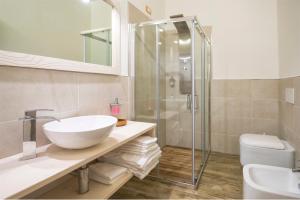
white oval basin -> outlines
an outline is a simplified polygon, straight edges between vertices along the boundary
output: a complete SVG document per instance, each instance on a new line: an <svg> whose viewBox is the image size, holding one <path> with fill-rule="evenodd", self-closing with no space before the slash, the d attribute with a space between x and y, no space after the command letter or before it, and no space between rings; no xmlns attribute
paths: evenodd
<svg viewBox="0 0 300 200"><path fill-rule="evenodd" d="M243 168L244 188L244 199L286 199L295 198L300 199L300 191L299 187L300 181L300 173L294 173L291 169L279 167L253 164L249 164Z"/></svg>
<svg viewBox="0 0 300 200"><path fill-rule="evenodd" d="M43 130L45 134L51 142L60 147L70 149L81 149L89 147L100 143L106 138L107 138L117 123L117 119L115 117L100 115L96 115L92 116L85 116L75 117L63 119L59 122L55 121L50 122L43 125Z"/></svg>

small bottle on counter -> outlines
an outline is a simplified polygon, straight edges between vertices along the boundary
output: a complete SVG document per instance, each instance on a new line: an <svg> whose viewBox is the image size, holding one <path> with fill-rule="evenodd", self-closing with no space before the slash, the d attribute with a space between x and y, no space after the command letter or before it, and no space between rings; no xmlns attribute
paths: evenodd
<svg viewBox="0 0 300 200"><path fill-rule="evenodd" d="M115 98L115 102L110 104L111 114L116 117L118 117L119 113L120 115L121 109L120 107L122 106L119 104L119 102L118 98Z"/></svg>
<svg viewBox="0 0 300 200"><path fill-rule="evenodd" d="M116 127L117 125L117 127L126 125L127 124L127 120L125 119L120 118L121 112L121 104L119 103L119 99L117 98L115 98L115 102L110 104L111 115L117 118L118 120Z"/></svg>

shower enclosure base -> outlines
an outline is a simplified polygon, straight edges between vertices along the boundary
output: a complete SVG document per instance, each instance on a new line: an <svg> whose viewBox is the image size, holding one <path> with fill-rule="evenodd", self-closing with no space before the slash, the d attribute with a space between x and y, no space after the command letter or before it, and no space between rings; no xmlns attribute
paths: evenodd
<svg viewBox="0 0 300 200"><path fill-rule="evenodd" d="M162 154L159 165L151 172L149 176L153 179L163 182L171 183L179 186L191 188L197 189L197 184L193 185L190 171L192 170L192 150L187 148L176 147L170 146L166 146L162 148ZM195 174L201 174L201 172L204 169L201 164L201 154L202 154L201 150L195 150L195 162L200 164L195 167ZM195 178L195 183L199 182L200 175Z"/></svg>

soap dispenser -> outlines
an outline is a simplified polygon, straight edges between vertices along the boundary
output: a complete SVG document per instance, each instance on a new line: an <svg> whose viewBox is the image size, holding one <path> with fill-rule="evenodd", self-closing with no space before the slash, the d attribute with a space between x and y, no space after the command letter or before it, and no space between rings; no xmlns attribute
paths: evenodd
<svg viewBox="0 0 300 200"><path fill-rule="evenodd" d="M116 127L117 125L117 127L126 125L127 124L127 120L125 119L120 118L121 114L121 104L119 103L119 99L117 98L116 97L114 103L111 103L110 106L111 115L117 118L118 120Z"/></svg>
<svg viewBox="0 0 300 200"><path fill-rule="evenodd" d="M119 115L121 110L120 107L119 101L118 98L115 98L115 102L110 104L111 114L112 115L116 117L118 117L118 115Z"/></svg>

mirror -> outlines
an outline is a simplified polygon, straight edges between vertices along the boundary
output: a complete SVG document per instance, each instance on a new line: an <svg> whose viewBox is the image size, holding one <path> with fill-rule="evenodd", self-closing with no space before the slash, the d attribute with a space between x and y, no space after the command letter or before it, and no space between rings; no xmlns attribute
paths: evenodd
<svg viewBox="0 0 300 200"><path fill-rule="evenodd" d="M3 50L42 56L58 58L89 63L108 66L112 66L113 62L113 50L112 45L115 37L113 24L114 18L119 16L113 13L114 9L111 1L107 0L0 0L0 50Z"/></svg>

